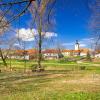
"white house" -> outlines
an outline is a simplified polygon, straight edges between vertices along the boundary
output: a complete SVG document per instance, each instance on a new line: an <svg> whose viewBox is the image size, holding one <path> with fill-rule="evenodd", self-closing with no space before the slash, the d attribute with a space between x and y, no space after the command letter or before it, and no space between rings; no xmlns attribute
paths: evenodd
<svg viewBox="0 0 100 100"><path fill-rule="evenodd" d="M87 56L87 54L89 51L89 49L85 48L80 48L80 45L77 40L75 44L75 49L74 50L70 50L66 49L67 50L61 50L61 54L64 56ZM49 59L55 59L59 58L59 54L58 56L59 52L59 51L55 49L46 49L48 50L44 50L43 53L42 51L44 58Z"/></svg>
<svg viewBox="0 0 100 100"><path fill-rule="evenodd" d="M95 55L96 58L100 58L100 53L96 54Z"/></svg>
<svg viewBox="0 0 100 100"><path fill-rule="evenodd" d="M46 50L45 50L42 52L45 59L58 59L59 55L58 57L58 50L52 49L48 49Z"/></svg>

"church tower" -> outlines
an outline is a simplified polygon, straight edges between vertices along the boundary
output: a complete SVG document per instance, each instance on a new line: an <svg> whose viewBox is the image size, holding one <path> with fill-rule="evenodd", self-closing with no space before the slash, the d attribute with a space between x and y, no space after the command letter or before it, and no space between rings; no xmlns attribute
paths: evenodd
<svg viewBox="0 0 100 100"><path fill-rule="evenodd" d="M75 50L79 50L79 44L77 39L75 45Z"/></svg>

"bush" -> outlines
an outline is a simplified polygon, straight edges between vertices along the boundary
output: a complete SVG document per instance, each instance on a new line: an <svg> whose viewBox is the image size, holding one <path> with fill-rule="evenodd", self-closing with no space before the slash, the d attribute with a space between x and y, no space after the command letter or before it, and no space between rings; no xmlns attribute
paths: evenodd
<svg viewBox="0 0 100 100"><path fill-rule="evenodd" d="M30 65L32 72L40 72L44 71L44 67L45 67L47 66L42 66L42 68L38 68L38 66L39 65L35 64L31 66Z"/></svg>
<svg viewBox="0 0 100 100"><path fill-rule="evenodd" d="M60 59L58 62L61 63L66 63L67 61L67 59L65 58Z"/></svg>
<svg viewBox="0 0 100 100"><path fill-rule="evenodd" d="M34 71L35 73L37 66L37 64L33 64L35 65L31 65L30 67L33 73Z"/></svg>
<svg viewBox="0 0 100 100"><path fill-rule="evenodd" d="M86 57L87 61L92 61L90 53L88 52Z"/></svg>
<svg viewBox="0 0 100 100"><path fill-rule="evenodd" d="M84 66L80 66L80 70L85 70L87 68Z"/></svg>

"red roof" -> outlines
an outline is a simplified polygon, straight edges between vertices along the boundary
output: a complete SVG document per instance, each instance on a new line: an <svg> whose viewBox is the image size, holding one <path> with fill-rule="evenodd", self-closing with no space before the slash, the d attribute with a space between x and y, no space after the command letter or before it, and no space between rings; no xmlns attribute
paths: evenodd
<svg viewBox="0 0 100 100"><path fill-rule="evenodd" d="M100 50L97 50L94 52L99 53L100 53Z"/></svg>
<svg viewBox="0 0 100 100"><path fill-rule="evenodd" d="M30 49L26 51L28 52L27 53L30 55L37 54L39 52L35 49Z"/></svg>
<svg viewBox="0 0 100 100"><path fill-rule="evenodd" d="M48 49L46 50L45 50L41 53L58 53L59 51L60 50L52 49ZM62 50L60 51L64 53L65 52L70 52L77 53L81 52L81 50Z"/></svg>
<svg viewBox="0 0 100 100"><path fill-rule="evenodd" d="M16 50L16 54L23 55L25 53L31 55L38 53L37 52L37 50L35 49L31 49L27 50Z"/></svg>
<svg viewBox="0 0 100 100"><path fill-rule="evenodd" d="M62 50L62 52L74 52L77 53L82 51L80 50Z"/></svg>
<svg viewBox="0 0 100 100"><path fill-rule="evenodd" d="M72 50L62 50L62 52L70 52Z"/></svg>
<svg viewBox="0 0 100 100"><path fill-rule="evenodd" d="M80 50L73 50L74 53L80 53L82 51Z"/></svg>
<svg viewBox="0 0 100 100"><path fill-rule="evenodd" d="M35 49L30 49L26 50L17 50L16 51L17 54L21 54L21 55L25 53L23 52L27 51L25 52L30 55L37 54L39 52ZM79 52L85 53L89 52L89 49L83 49L85 48L78 50L70 50L64 49L66 50L61 50L62 53L68 52L77 53L81 53ZM59 50L53 49L45 49L47 50L43 50L42 53L59 53ZM100 52L100 51L99 50L99 52Z"/></svg>
<svg viewBox="0 0 100 100"><path fill-rule="evenodd" d="M82 48L81 51L83 53L88 53L90 50L87 48Z"/></svg>
<svg viewBox="0 0 100 100"><path fill-rule="evenodd" d="M23 50L16 50L16 52L14 52L18 55L23 55L25 51Z"/></svg>
<svg viewBox="0 0 100 100"><path fill-rule="evenodd" d="M58 53L59 51L60 50L52 49L48 49L46 50L45 50L41 53Z"/></svg>

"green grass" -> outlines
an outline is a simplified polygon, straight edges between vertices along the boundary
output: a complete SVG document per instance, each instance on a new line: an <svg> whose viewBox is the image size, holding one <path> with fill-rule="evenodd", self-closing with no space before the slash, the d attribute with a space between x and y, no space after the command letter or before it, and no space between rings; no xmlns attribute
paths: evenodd
<svg viewBox="0 0 100 100"><path fill-rule="evenodd" d="M77 64L59 63L55 61L56 62L42 62L42 63L45 67L45 71L40 73L38 72L33 72L35 73L30 72L24 73L23 69L24 67L24 63L23 61L13 60L12 63L12 67L13 67L19 70L10 72L4 71L1 73L0 74L0 100L100 100L100 66L96 66L90 63L81 64ZM30 69L30 65L31 66L34 64L36 64L36 62L31 61L27 61L27 69ZM83 66L85 66L85 70L81 70L82 65ZM3 66L1 62L2 67L3 69Z"/></svg>
<svg viewBox="0 0 100 100"><path fill-rule="evenodd" d="M12 72L13 73L9 72L0 73L0 100L99 100L100 98L100 87L99 83L100 81L97 82L97 84L94 84L96 81L92 83L91 84L91 80L94 80L90 74L84 71L71 71L61 70L59 71L47 71L40 73L33 73L29 75L17 72L16 73ZM82 82L78 80L82 80L83 78L83 82ZM84 80L88 80L87 82L84 82ZM90 82L89 80L87 79L90 79Z"/></svg>
<svg viewBox="0 0 100 100"><path fill-rule="evenodd" d="M63 66L70 65L68 66L73 65L81 65L79 66L83 65L81 66L85 65L89 66L93 66L93 64L100 64L99 62L97 63L90 62L78 64L76 62L70 61L66 62L68 61L64 62L60 62L59 60L45 60L47 61L42 61L43 66L44 65L51 66L49 65L54 66ZM24 65L24 61L22 60L14 60L14 58L11 62L12 66L15 67L15 66L19 67L23 67ZM32 60L28 61L26 61L27 67L29 67L35 64L37 64L37 62ZM3 63L2 60L0 60L0 64L2 67ZM10 65L10 61L8 60L7 59L8 67Z"/></svg>

